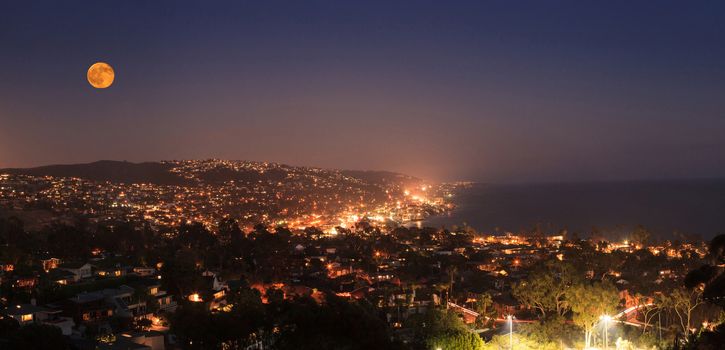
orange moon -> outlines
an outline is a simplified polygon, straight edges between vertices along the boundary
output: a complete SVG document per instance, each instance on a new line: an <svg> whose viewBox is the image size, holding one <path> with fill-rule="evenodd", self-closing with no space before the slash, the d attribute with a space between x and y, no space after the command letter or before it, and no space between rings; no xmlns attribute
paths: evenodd
<svg viewBox="0 0 725 350"><path fill-rule="evenodd" d="M108 64L104 62L97 62L90 67L87 72L87 79L90 85L94 87L94 88L103 89L107 88L111 86L113 82L115 77L115 73L112 67Z"/></svg>

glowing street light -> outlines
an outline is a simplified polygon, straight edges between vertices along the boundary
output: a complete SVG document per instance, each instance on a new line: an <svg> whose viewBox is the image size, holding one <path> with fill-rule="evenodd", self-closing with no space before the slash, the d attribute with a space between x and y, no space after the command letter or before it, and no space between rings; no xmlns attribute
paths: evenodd
<svg viewBox="0 0 725 350"><path fill-rule="evenodd" d="M604 336L605 350L608 350L608 329L609 323L612 319L612 317L608 315L602 315L601 317L600 315L600 320L604 322Z"/></svg>

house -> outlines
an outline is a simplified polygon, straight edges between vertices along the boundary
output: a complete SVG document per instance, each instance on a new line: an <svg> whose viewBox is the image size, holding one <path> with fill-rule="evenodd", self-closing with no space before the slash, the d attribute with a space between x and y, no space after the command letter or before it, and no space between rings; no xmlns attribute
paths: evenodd
<svg viewBox="0 0 725 350"><path fill-rule="evenodd" d="M46 308L36 314L36 322L40 324L53 326L59 328L60 328L62 334L67 336L72 334L73 328L75 324L71 317L66 317L62 316L62 310Z"/></svg>
<svg viewBox="0 0 725 350"><path fill-rule="evenodd" d="M329 278L334 278L342 276L353 273L353 269L352 265L346 266L342 265L338 262L327 263L326 267L328 272L327 273Z"/></svg>
<svg viewBox="0 0 725 350"><path fill-rule="evenodd" d="M136 295L135 294L136 290L128 285L123 285L118 288L110 289L105 289L100 292L103 296L107 304L114 307L114 315L121 317L138 319L147 317L146 306L146 302Z"/></svg>
<svg viewBox="0 0 725 350"><path fill-rule="evenodd" d="M196 292L191 294L186 297L190 302L202 302L206 304L207 309L212 310L221 308L227 305L226 296L228 288L227 284L221 281L214 272L206 271L202 273L205 282L202 289Z"/></svg>
<svg viewBox="0 0 725 350"><path fill-rule="evenodd" d="M456 312L462 319L466 324L470 324L475 323L477 319L480 315L479 313L460 305L448 301L448 308Z"/></svg>
<svg viewBox="0 0 725 350"><path fill-rule="evenodd" d="M7 308L7 309L2 312L9 317L15 320L22 326L34 323L48 325L57 327L61 329L62 334L67 335L71 335L74 323L70 317L61 317L60 314L63 311L44 307L40 307L32 304L19 304Z"/></svg>
<svg viewBox="0 0 725 350"><path fill-rule="evenodd" d="M16 276L13 280L12 287L16 289L27 290L31 290L36 286L38 282L38 278L35 276Z"/></svg>
<svg viewBox="0 0 725 350"><path fill-rule="evenodd" d="M468 265L478 269L478 270L488 272L494 272L498 270L500 267L496 264L491 262L479 261L471 261L466 264Z"/></svg>
<svg viewBox="0 0 725 350"><path fill-rule="evenodd" d="M143 291L147 296L156 300L159 311L172 312L176 310L177 304L173 299L174 298L165 291L161 289L161 283L155 279L146 279L132 283L132 287L139 291Z"/></svg>
<svg viewBox="0 0 725 350"><path fill-rule="evenodd" d="M85 263L65 263L58 266L58 270L59 269L70 272L74 275L73 282L77 282L83 279L89 278L93 276L92 273L92 265Z"/></svg>
<svg viewBox="0 0 725 350"><path fill-rule="evenodd" d="M41 264L45 272L46 271L47 272L53 269L55 269L61 264L61 260L58 258L50 257L45 259L41 259Z"/></svg>
<svg viewBox="0 0 725 350"><path fill-rule="evenodd" d="M116 267L111 267L97 268L96 270L96 274L101 277L118 277L125 276L127 273L128 269L124 267L118 266L114 266Z"/></svg>
<svg viewBox="0 0 725 350"><path fill-rule="evenodd" d="M151 350L165 350L164 334L156 331L146 331L144 332L131 332L121 333L117 338L124 339L129 341L146 347Z"/></svg>
<svg viewBox="0 0 725 350"><path fill-rule="evenodd" d="M95 325L104 323L114 315L114 306L107 304L104 294L97 292L91 293L81 293L72 298L66 300L59 306L63 311L63 315L72 318L76 324Z"/></svg>
<svg viewBox="0 0 725 350"><path fill-rule="evenodd" d="M113 342L107 343L99 342L95 349L102 350L151 350L151 347L143 344L136 343L125 337L121 336L116 338Z"/></svg>
<svg viewBox="0 0 725 350"><path fill-rule="evenodd" d="M160 291L156 294L155 294L157 302L158 302L160 311L170 312L174 312L178 305L176 301L174 301L172 296L167 294L166 291Z"/></svg>
<svg viewBox="0 0 725 350"><path fill-rule="evenodd" d="M285 285L282 289L286 298L291 297L301 297L303 296L308 297L312 295L314 291L312 288L306 286L300 285Z"/></svg>
<svg viewBox="0 0 725 350"><path fill-rule="evenodd" d="M21 326L29 324L34 322L36 318L36 314L44 310L43 308L30 304L17 304L19 305L9 306L3 313L11 318L17 321Z"/></svg>
<svg viewBox="0 0 725 350"><path fill-rule="evenodd" d="M12 272L14 269L14 264L13 264L9 262L0 262L0 272Z"/></svg>
<svg viewBox="0 0 725 350"><path fill-rule="evenodd" d="M62 285L66 285L74 282L76 275L69 271L55 268L49 271L46 278L56 284Z"/></svg>
<svg viewBox="0 0 725 350"><path fill-rule="evenodd" d="M99 259L95 261L93 266L95 270L95 274L101 277L118 277L125 276L132 268L128 266L126 262L123 258L113 257L106 257L108 258Z"/></svg>
<svg viewBox="0 0 725 350"><path fill-rule="evenodd" d="M358 300L365 298L371 290L373 289L367 286L363 286L354 290L349 293L351 298Z"/></svg>
<svg viewBox="0 0 725 350"><path fill-rule="evenodd" d="M226 290L214 291L210 289L205 289L205 290L194 293L187 296L187 299L192 302L203 303L205 304L208 310L213 310L221 308L227 305L226 296Z"/></svg>
<svg viewBox="0 0 725 350"><path fill-rule="evenodd" d="M217 274L217 273L207 270L202 273L202 276L207 278L209 280L210 278L212 285L211 283L211 288L216 291L223 289L228 289L228 287L225 282L220 279Z"/></svg>
<svg viewBox="0 0 725 350"><path fill-rule="evenodd" d="M152 276L156 273L156 269L152 267L133 267L133 272L142 277Z"/></svg>

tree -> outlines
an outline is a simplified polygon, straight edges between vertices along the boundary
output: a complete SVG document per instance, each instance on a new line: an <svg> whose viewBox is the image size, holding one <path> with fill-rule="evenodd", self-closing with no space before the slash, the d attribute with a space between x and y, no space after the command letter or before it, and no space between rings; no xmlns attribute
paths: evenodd
<svg viewBox="0 0 725 350"><path fill-rule="evenodd" d="M10 317L0 317L0 341L7 338L17 332L20 327L19 322L14 319Z"/></svg>
<svg viewBox="0 0 725 350"><path fill-rule="evenodd" d="M24 229L24 225L22 221L16 217L12 217L8 218L0 218L0 245L15 244L21 240L27 235Z"/></svg>
<svg viewBox="0 0 725 350"><path fill-rule="evenodd" d="M683 288L678 288L670 293L666 300L667 305L677 316L679 322L679 326L686 338L689 336L692 325L692 315L694 310L698 307L703 304L702 291L700 288L694 288L690 290Z"/></svg>
<svg viewBox="0 0 725 350"><path fill-rule="evenodd" d="M439 347L443 349L474 350L482 349L483 342L477 334L471 332L455 312L449 310L429 309L426 313L413 315L406 320L407 326L413 329L415 342L414 344L415 348L428 349L435 349Z"/></svg>
<svg viewBox="0 0 725 350"><path fill-rule="evenodd" d="M631 241L637 244L642 246L646 246L650 239L651 235L650 231L646 229L643 225L637 225L637 226L633 231L631 234Z"/></svg>
<svg viewBox="0 0 725 350"><path fill-rule="evenodd" d="M648 330L649 326L655 317L657 317L662 310L664 305L666 304L663 294L660 293L656 294L654 299L652 300L641 294L637 293L635 296L635 300L637 301L637 310L642 314L643 320L642 334L645 334Z"/></svg>
<svg viewBox="0 0 725 350"><path fill-rule="evenodd" d="M448 293L447 292L448 299L449 301L453 291L453 289L455 281L455 277L458 272L458 270L457 266L453 265L449 265L446 269L447 274L449 278Z"/></svg>
<svg viewBox="0 0 725 350"><path fill-rule="evenodd" d="M133 321L132 328L135 330L139 331L148 330L152 325L152 321L149 319L145 318L141 318L139 319L134 319Z"/></svg>
<svg viewBox="0 0 725 350"><path fill-rule="evenodd" d="M574 339L575 335L578 331L575 326L567 322L565 317L557 315L553 315L544 320L534 323L521 325L518 333L524 337L518 338L515 347L518 349L526 348L524 344L535 344L534 349L545 348L559 349L563 347L564 343Z"/></svg>
<svg viewBox="0 0 725 350"><path fill-rule="evenodd" d="M513 348L517 350L558 350L562 348L560 344L547 340L541 341L527 335L518 333L512 335L514 347ZM494 350L509 349L511 345L509 335L505 333L505 335L494 335L491 340L483 345L482 350Z"/></svg>
<svg viewBox="0 0 725 350"><path fill-rule="evenodd" d="M458 330L432 335L425 340L426 348L431 349L470 350L479 350L483 349L484 343L480 336L473 332L462 330Z"/></svg>
<svg viewBox="0 0 725 350"><path fill-rule="evenodd" d="M185 250L180 250L172 257L166 258L161 269L162 283L165 289L172 294L184 296L194 291L194 289L199 287L202 279L198 270L197 265L196 257L191 251Z"/></svg>
<svg viewBox="0 0 725 350"><path fill-rule="evenodd" d="M216 243L216 239L212 233L201 223L197 222L193 222L189 224L183 223L178 230L178 240L185 246L190 249L194 249L197 251L204 251Z"/></svg>
<svg viewBox="0 0 725 350"><path fill-rule="evenodd" d="M722 269L717 266L725 265L725 233L712 238L708 248L707 263L699 268L692 271L685 277L685 286L688 288L696 288L704 284L703 298L708 301L721 307L725 307L725 274Z"/></svg>
<svg viewBox="0 0 725 350"><path fill-rule="evenodd" d="M553 300L550 291L553 281L546 275L537 275L531 274L528 278L512 286L512 293L515 298L528 307L536 308L541 314L542 318L546 317L547 310L551 310L554 306Z"/></svg>
<svg viewBox="0 0 725 350"><path fill-rule="evenodd" d="M54 224L45 228L41 234L46 237L47 248L50 254L66 261L81 261L86 259L90 256L90 252L92 245L88 233L84 230L78 227L61 224Z"/></svg>
<svg viewBox="0 0 725 350"><path fill-rule="evenodd" d="M19 349L57 350L72 349L62 334L60 328L48 325L30 324L18 329L7 336L6 342L0 341L2 348L12 350Z"/></svg>
<svg viewBox="0 0 725 350"><path fill-rule="evenodd" d="M266 290L265 297L270 304L278 304L284 301L284 291L280 289L272 287L271 287Z"/></svg>
<svg viewBox="0 0 725 350"><path fill-rule="evenodd" d="M486 325L487 321L495 316L496 312L495 308L493 306L493 300L491 294L487 293L483 293L478 295L474 303L473 309L482 316L477 320L479 325Z"/></svg>
<svg viewBox="0 0 725 350"><path fill-rule="evenodd" d="M308 349L322 350L345 349L349 350L364 349L398 349L398 345L392 341L386 323L377 316L370 305L348 302L329 294L324 303L319 304L310 298L300 298L283 302L278 313L274 319L278 320L279 334L274 347L281 350L290 349L303 350Z"/></svg>
<svg viewBox="0 0 725 350"><path fill-rule="evenodd" d="M721 324L711 331L705 331L691 337L690 341L686 345L685 343L684 349L689 350L721 350L723 345L725 342L725 324Z"/></svg>
<svg viewBox="0 0 725 350"><path fill-rule="evenodd" d="M184 344L184 348L191 349L203 349L208 348L212 349L218 347L219 341L214 336L214 330L211 318L211 314L206 311L202 304L187 303L178 308L171 318L171 329L178 338L181 345Z"/></svg>
<svg viewBox="0 0 725 350"><path fill-rule="evenodd" d="M264 322L265 318L263 306L257 292L247 288L230 295L230 300L236 302L230 311L223 311L211 313L200 303L185 303L171 316L171 329L177 336L183 348L194 349L246 349L252 338L256 338L257 332L265 326Z"/></svg>
<svg viewBox="0 0 725 350"><path fill-rule="evenodd" d="M236 219L230 218L225 218L219 221L218 236L219 240L222 244L227 245L231 244L235 240L241 237L243 234L239 226L239 224Z"/></svg>
<svg viewBox="0 0 725 350"><path fill-rule="evenodd" d="M546 318L548 311L555 311L557 315L564 315L568 310L568 302L566 298L566 291L574 284L580 280L573 265L557 260L549 260L542 266L532 271L526 279L514 285L512 291L514 296L521 302L530 307L537 309L541 314L541 318Z"/></svg>
<svg viewBox="0 0 725 350"><path fill-rule="evenodd" d="M306 227L304 230L305 235L310 239L315 240L317 240L324 236L324 232L318 228L316 227Z"/></svg>
<svg viewBox="0 0 725 350"><path fill-rule="evenodd" d="M591 346L593 333L594 328L599 321L601 315L610 315L614 313L620 301L617 290L610 282L598 282L588 283L584 282L573 286L567 292L567 298L574 314L573 321L576 325L583 329L585 334L585 343L587 348Z"/></svg>
<svg viewBox="0 0 725 350"><path fill-rule="evenodd" d="M289 261L289 257L291 253L291 248L289 244L290 237L288 233L282 230L275 233L268 232L265 227L258 224L250 235L252 242L250 252L250 256L255 274L262 280L267 281L276 281L283 280L290 268Z"/></svg>

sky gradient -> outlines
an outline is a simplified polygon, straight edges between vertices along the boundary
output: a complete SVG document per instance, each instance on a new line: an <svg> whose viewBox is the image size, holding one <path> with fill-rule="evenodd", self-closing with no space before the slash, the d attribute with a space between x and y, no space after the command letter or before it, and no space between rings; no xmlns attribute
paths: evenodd
<svg viewBox="0 0 725 350"><path fill-rule="evenodd" d="M246 159L336 168L394 170L436 180L465 180L505 182L710 177L725 177L725 2L696 2L570 1L328 1L4 1L0 3L0 167L19 167L109 159L135 161L202 158ZM117 74L113 87L95 91L85 80L86 69L96 61L110 62Z"/></svg>

